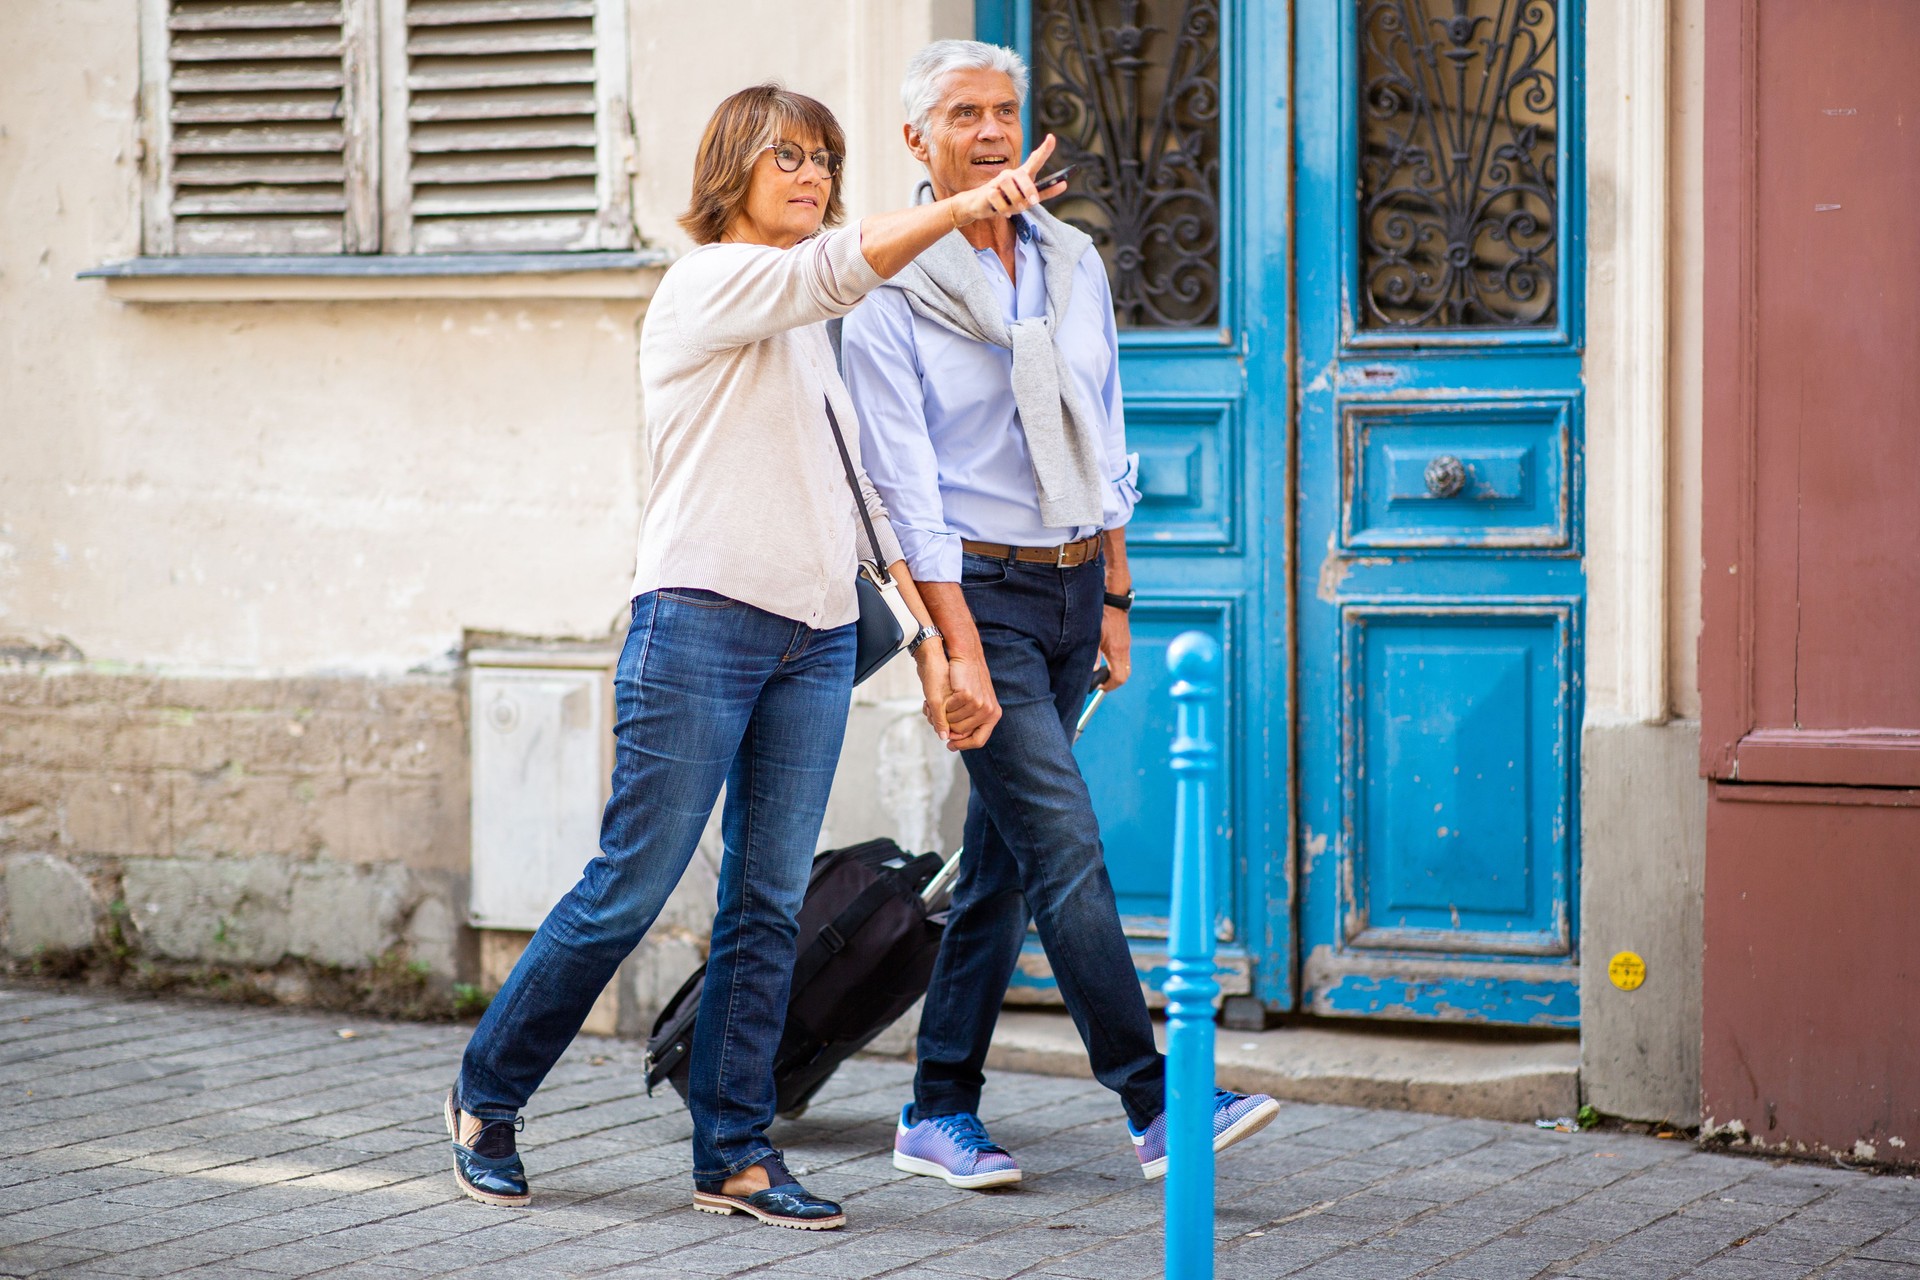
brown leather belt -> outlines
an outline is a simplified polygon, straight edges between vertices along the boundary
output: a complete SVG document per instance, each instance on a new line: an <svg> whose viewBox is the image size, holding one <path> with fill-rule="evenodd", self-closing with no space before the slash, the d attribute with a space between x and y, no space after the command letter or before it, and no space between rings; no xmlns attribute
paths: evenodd
<svg viewBox="0 0 1920 1280"><path fill-rule="evenodd" d="M1038 548L979 542L962 539L963 552L999 559L1028 563L1040 563L1062 568L1077 567L1095 558L1101 550L1101 535L1095 534L1086 538L1055 547Z"/></svg>

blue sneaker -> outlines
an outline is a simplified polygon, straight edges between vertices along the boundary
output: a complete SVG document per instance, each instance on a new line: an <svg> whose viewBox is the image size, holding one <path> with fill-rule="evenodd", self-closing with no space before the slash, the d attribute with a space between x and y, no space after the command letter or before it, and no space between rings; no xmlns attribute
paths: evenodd
<svg viewBox="0 0 1920 1280"><path fill-rule="evenodd" d="M1213 1117L1213 1151L1217 1153L1264 1128L1278 1114L1279 1106L1275 1100L1264 1094L1246 1095L1216 1088ZM1144 1176L1150 1180L1164 1176L1167 1166L1166 1115L1164 1111L1143 1131L1135 1130L1129 1121L1128 1128L1141 1163Z"/></svg>
<svg viewBox="0 0 1920 1280"><path fill-rule="evenodd" d="M518 1117L513 1120L486 1120L460 1110L454 1090L449 1088L444 1107L444 1116L453 1150L457 1185L468 1196L483 1203L505 1207L525 1207L530 1201L530 1191L521 1160L517 1153L515 1135L521 1123Z"/></svg>
<svg viewBox="0 0 1920 1280"><path fill-rule="evenodd" d="M916 1123L908 1122L912 1107L910 1103L902 1110L896 1131L893 1165L904 1172L939 1177L953 1187L975 1189L1018 1183L1023 1175L1012 1155L991 1141L978 1117L968 1112L930 1118Z"/></svg>

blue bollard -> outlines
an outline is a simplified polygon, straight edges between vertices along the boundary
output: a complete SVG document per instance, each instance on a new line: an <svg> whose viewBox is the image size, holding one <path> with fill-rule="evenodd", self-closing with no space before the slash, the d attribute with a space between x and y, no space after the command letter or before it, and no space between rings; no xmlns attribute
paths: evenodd
<svg viewBox="0 0 1920 1280"><path fill-rule="evenodd" d="M1171 767L1177 781L1169 977L1165 984L1169 1046L1167 1076L1166 1276L1171 1280L1210 1280L1213 1274L1214 1200L1212 1125L1214 1086L1214 1001L1220 990L1215 978L1209 784L1218 767L1218 750L1210 735L1208 711L1218 693L1221 655L1218 643L1203 632L1187 631L1172 641L1167 658L1177 710L1177 733L1171 749Z"/></svg>

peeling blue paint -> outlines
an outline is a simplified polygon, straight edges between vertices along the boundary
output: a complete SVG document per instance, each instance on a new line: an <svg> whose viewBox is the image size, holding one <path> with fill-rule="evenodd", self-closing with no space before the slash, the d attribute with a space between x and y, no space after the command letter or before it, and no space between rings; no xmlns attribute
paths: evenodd
<svg viewBox="0 0 1920 1280"><path fill-rule="evenodd" d="M1558 322L1544 327L1400 331L1355 328L1351 310L1362 281L1355 193L1360 190L1358 5L1296 6L1296 262L1300 368L1297 546L1317 557L1294 568L1299 643L1299 824L1327 840L1301 876L1302 1004L1322 1014L1557 1027L1578 1025L1578 738L1585 587L1583 505L1584 186L1581 73L1583 2L1556 5Z"/></svg>
<svg viewBox="0 0 1920 1280"><path fill-rule="evenodd" d="M1347 974L1313 990L1312 1011L1326 1015L1379 1017L1460 1022L1488 1022L1544 1028L1573 1029L1579 1025L1579 1001L1577 985L1560 982L1544 984L1508 979L1451 977L1443 980L1418 980Z"/></svg>

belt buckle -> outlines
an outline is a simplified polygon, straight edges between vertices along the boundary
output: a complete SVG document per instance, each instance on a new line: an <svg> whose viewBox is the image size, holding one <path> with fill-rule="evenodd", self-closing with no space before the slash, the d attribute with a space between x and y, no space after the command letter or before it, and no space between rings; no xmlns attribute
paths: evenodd
<svg viewBox="0 0 1920 1280"><path fill-rule="evenodd" d="M1055 568L1060 569L1070 567L1067 562L1068 551L1076 544L1070 542L1056 547Z"/></svg>

